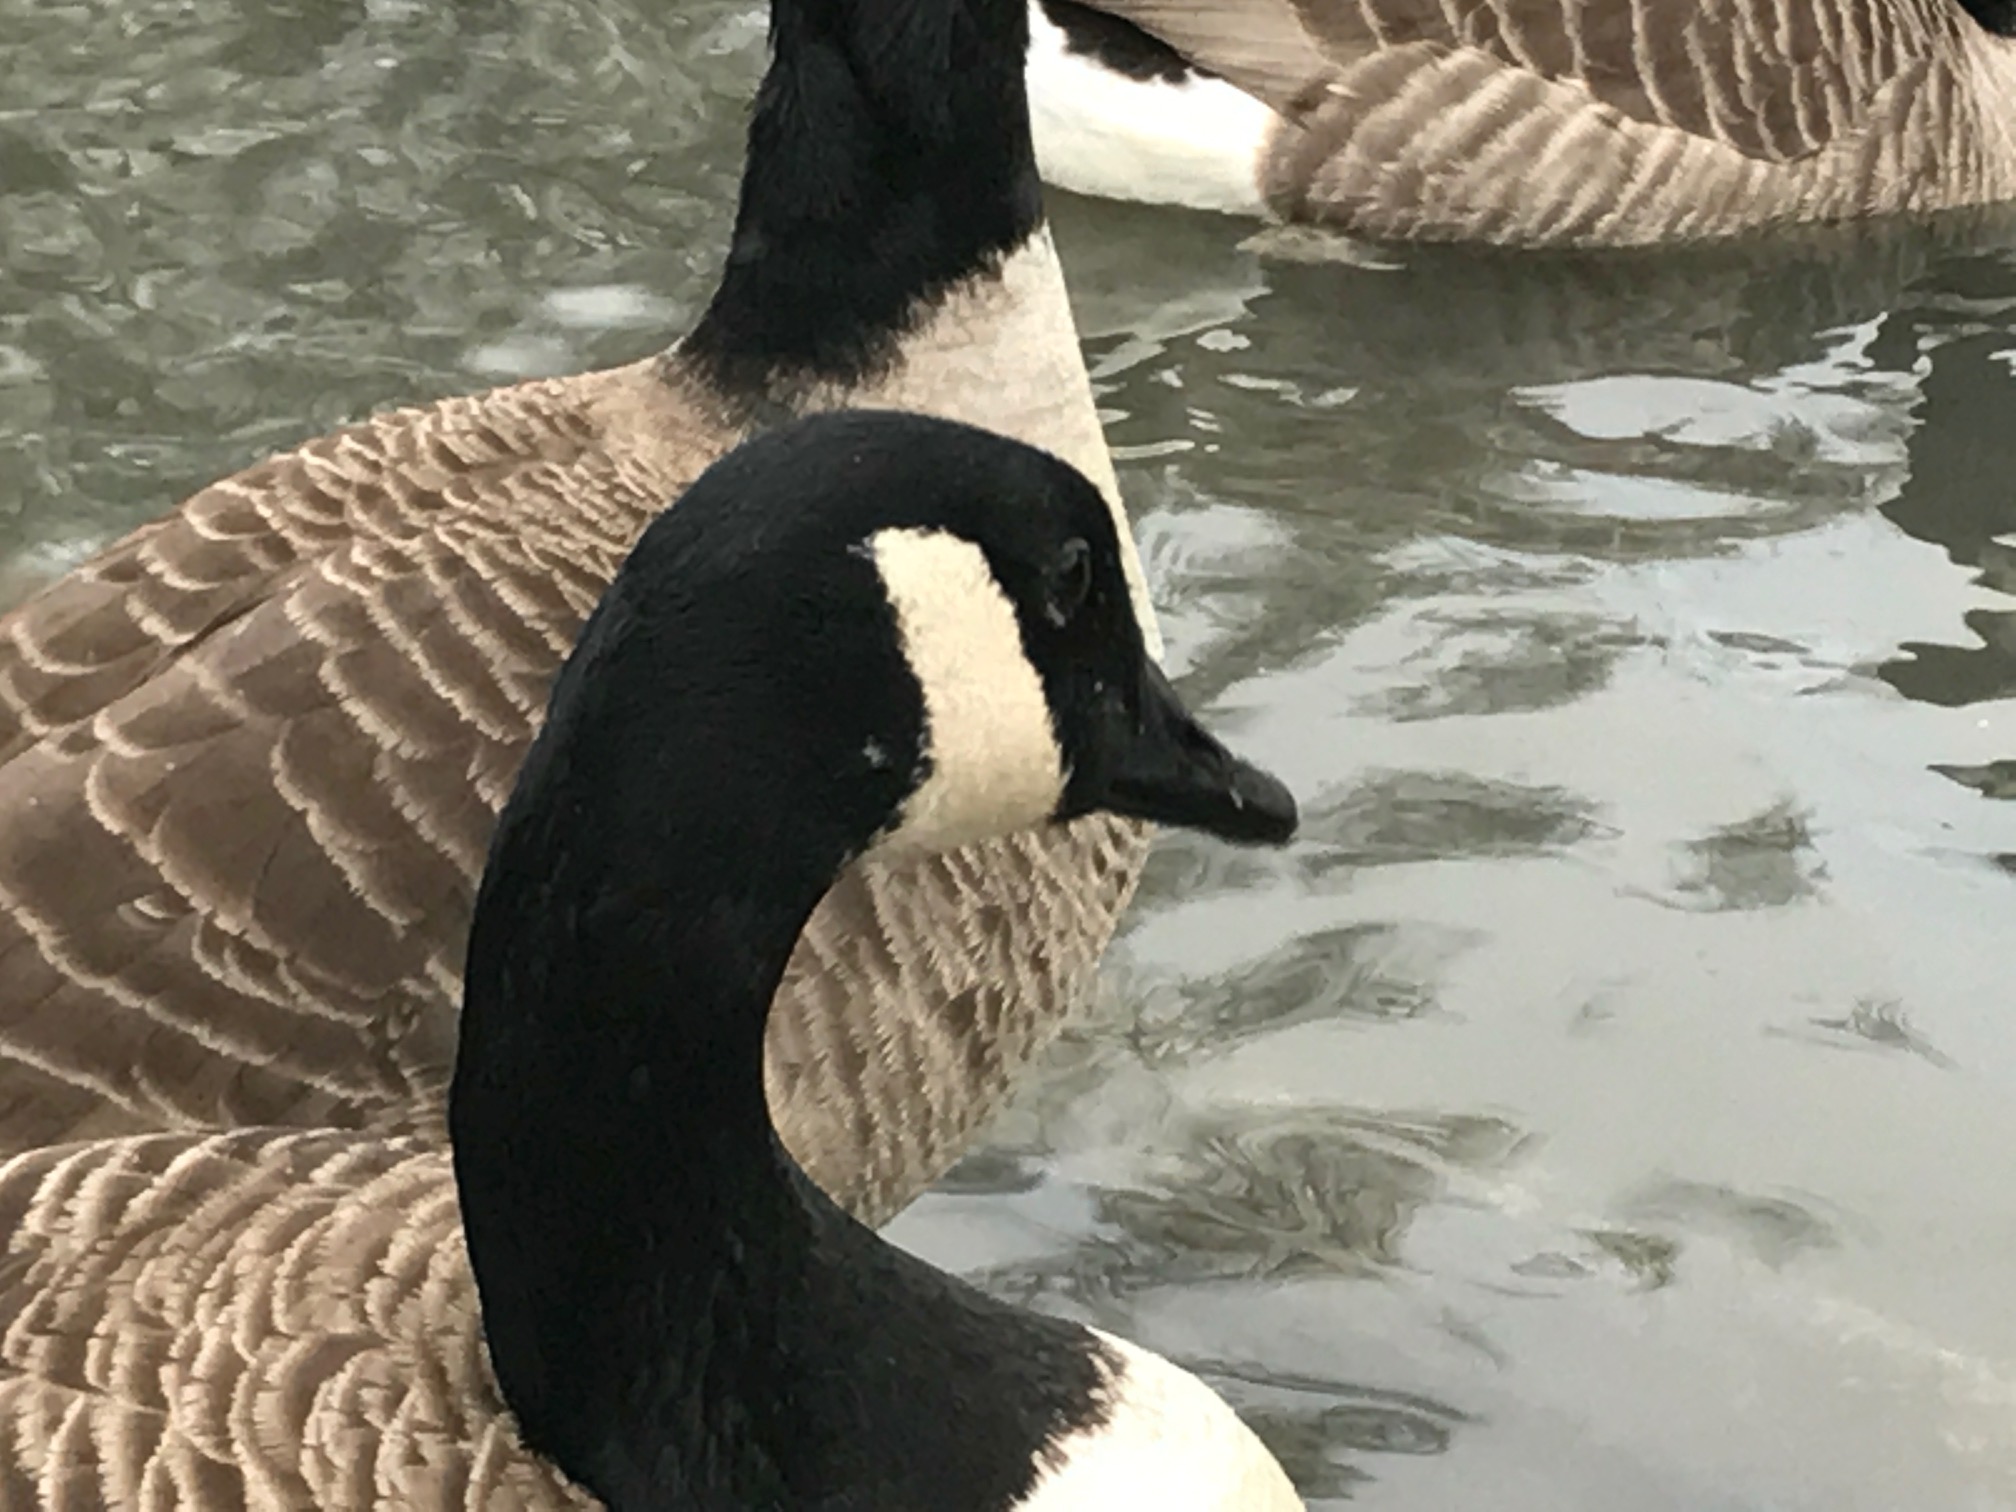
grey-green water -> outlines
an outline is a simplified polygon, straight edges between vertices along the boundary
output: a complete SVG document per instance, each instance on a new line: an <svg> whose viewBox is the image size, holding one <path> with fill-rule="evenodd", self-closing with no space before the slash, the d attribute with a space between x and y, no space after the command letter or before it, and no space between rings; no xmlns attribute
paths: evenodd
<svg viewBox="0 0 2016 1512"><path fill-rule="evenodd" d="M1207 1371L1271 1436L1313 1501L1395 1508L1967 1511L2016 1506L2016 339L2016 227L1808 239L1773 249L1581 262L1419 254L1319 265L1241 247L1249 226L1068 201L1053 208L1092 363L1185 688L1306 797L1306 837L1279 857L1167 839L1111 970L1108 997L985 1150L891 1232L1005 1294L1096 1321ZM137 0L119 5L0 0L0 538L16 590L225 471L368 409L649 352L696 311L725 235L763 22L756 6L587 0Z"/></svg>

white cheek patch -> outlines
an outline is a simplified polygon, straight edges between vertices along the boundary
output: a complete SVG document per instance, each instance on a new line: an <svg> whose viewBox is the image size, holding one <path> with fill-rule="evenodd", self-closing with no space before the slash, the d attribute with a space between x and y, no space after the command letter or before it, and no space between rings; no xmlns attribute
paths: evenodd
<svg viewBox="0 0 2016 1512"><path fill-rule="evenodd" d="M1041 678L1025 653L1016 614L980 549L968 541L936 530L894 529L878 532L869 544L896 619L905 655L922 688L929 771L878 848L942 850L1038 824L1054 813L1063 793L1064 771Z"/></svg>

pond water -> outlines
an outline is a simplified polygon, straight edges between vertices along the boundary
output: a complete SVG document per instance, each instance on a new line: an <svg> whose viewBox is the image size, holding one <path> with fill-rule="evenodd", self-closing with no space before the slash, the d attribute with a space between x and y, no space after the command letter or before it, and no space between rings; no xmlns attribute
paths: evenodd
<svg viewBox="0 0 2016 1512"><path fill-rule="evenodd" d="M1726 1512L2016 1508L2016 220L1804 236L1765 247L1605 260L1323 250L1239 222L1056 198L1052 216L1182 686L1305 798L1305 836L1280 855L1165 838L1097 1005L993 1137L890 1232L999 1292L1117 1330L1205 1371L1265 1430L1315 1506ZM752 5L575 0L137 0L117 6L0 0L0 543L10 595L234 467L370 409L648 353L697 312L724 242L764 20Z"/></svg>

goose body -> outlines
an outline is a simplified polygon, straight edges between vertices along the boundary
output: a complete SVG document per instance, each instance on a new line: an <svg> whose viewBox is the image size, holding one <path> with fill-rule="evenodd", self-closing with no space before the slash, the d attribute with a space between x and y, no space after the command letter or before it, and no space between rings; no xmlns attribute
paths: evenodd
<svg viewBox="0 0 2016 1512"><path fill-rule="evenodd" d="M32 598L0 623L0 1154L79 1137L256 1123L438 1129L472 892L492 828L566 648L638 533L667 500L742 436L792 414L866 403L977 420L1070 459L1118 500L1060 274L1042 218L1023 95L1023 0L778 0L729 261L707 314L669 353L631 365L383 414L222 480ZM1099 817L938 855L865 861L834 888L805 932L773 1015L769 1071L784 1137L825 1188L871 1219L888 1215L946 1166L1084 990L1139 870L1143 827ZM1155 634L1130 542L1121 541L1147 635Z"/></svg>
<svg viewBox="0 0 2016 1512"><path fill-rule="evenodd" d="M1195 725L1155 669L1139 632L1110 506L1086 478L1048 454L948 422L884 413L815 417L754 441L713 468L644 537L582 632L490 847L473 921L449 1117L452 1151L423 1136L271 1129L124 1137L25 1154L0 1168L0 1502L15 1508L565 1508L642 1512L872 1508L880 1512L1066 1512L1140 1505L1180 1512L1284 1512L1301 1506L1276 1463L1215 1394L1165 1361L1108 1336L996 1302L888 1245L818 1191L775 1138L764 1090L765 1019L799 927L852 856L964 848L975 836L1104 811L1278 843L1295 825L1293 799Z"/></svg>
<svg viewBox="0 0 2016 1512"><path fill-rule="evenodd" d="M1936 211L2016 199L2016 4L2009 0L1032 0L1031 104L1039 158L1048 181L1082 193L1268 216L1377 239L1459 241L1529 246L1629 246L1712 239L1793 223Z"/></svg>

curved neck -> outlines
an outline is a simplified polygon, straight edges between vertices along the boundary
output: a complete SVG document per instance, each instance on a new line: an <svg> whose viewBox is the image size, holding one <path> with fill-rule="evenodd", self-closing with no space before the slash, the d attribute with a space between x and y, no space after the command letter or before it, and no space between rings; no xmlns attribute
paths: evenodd
<svg viewBox="0 0 2016 1512"><path fill-rule="evenodd" d="M729 1462L762 1485L746 1403L771 1401L777 1298L796 1296L835 1214L778 1143L765 1101L762 1046L770 1003L804 923L838 872L900 805L907 779L893 770L845 771L861 727L913 742L920 714L892 633L883 665L864 646L813 637L832 605L773 576L784 607L762 604L702 558L749 554L733 519L699 535L674 510L651 526L627 567L584 628L494 835L472 922L449 1124L467 1245L496 1379L529 1444L620 1510L716 1504L704 1477ZM799 681L839 676L828 650L868 679L847 705L812 701ZM662 580L674 558L721 582L694 598ZM841 568L864 593L873 567L849 557Z"/></svg>
<svg viewBox="0 0 2016 1512"><path fill-rule="evenodd" d="M594 823L598 797L575 788L508 835L500 831L472 930L460 1053L450 1102L450 1127L467 1241L495 1376L529 1443L621 1512L714 1503L707 1474L741 1454L736 1405L764 1397L766 1308L798 1289L830 1211L775 1138L762 1087L766 1011L801 927L847 854L839 837L760 832L730 794L698 792L674 814L608 797L619 825ZM558 834L554 821L596 837L577 849Z"/></svg>
<svg viewBox="0 0 2016 1512"><path fill-rule="evenodd" d="M1041 195L1030 137L1024 78L1027 31L1026 0L933 0L905 5L880 0L776 0L772 10L772 62L757 96L734 233L722 281L706 314L678 351L730 397L750 404L816 381L855 384L893 362L897 343L952 286L999 265L1041 222Z"/></svg>

